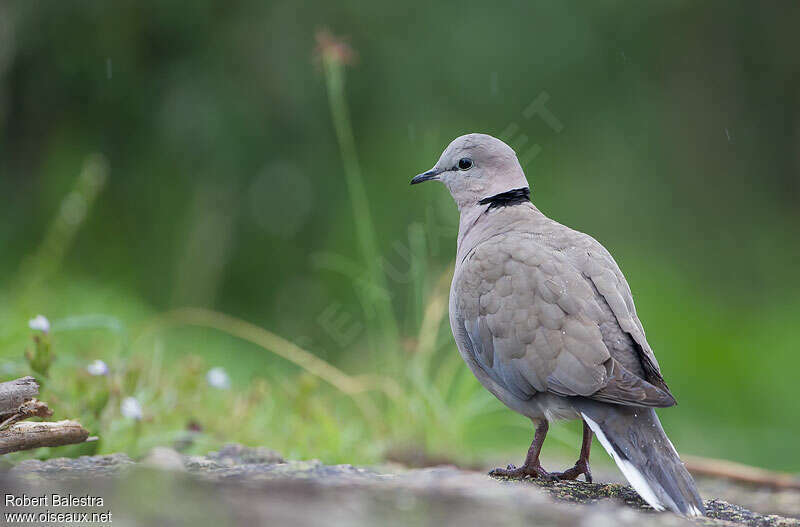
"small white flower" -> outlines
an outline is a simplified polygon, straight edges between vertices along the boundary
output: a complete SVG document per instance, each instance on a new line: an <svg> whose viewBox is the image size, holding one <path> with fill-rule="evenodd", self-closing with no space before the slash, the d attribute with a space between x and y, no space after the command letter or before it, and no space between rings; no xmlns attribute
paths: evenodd
<svg viewBox="0 0 800 527"><path fill-rule="evenodd" d="M137 399L133 397L127 397L122 401L120 409L121 412L124 417L135 420L142 420L142 409L141 405Z"/></svg>
<svg viewBox="0 0 800 527"><path fill-rule="evenodd" d="M87 366L87 370L90 375L96 376L107 375L109 371L108 365L103 361L98 359L92 362Z"/></svg>
<svg viewBox="0 0 800 527"><path fill-rule="evenodd" d="M28 322L29 328L33 330L39 330L45 333L48 333L50 329L50 323L48 319L43 315L39 314Z"/></svg>
<svg viewBox="0 0 800 527"><path fill-rule="evenodd" d="M226 371L221 367L216 367L211 369L207 372L206 379L209 385L215 388L224 389L229 389L231 384L230 379Z"/></svg>

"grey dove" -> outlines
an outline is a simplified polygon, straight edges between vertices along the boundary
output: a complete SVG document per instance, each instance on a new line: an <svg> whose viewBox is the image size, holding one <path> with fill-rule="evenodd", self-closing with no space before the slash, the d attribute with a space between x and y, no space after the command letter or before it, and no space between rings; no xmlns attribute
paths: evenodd
<svg viewBox="0 0 800 527"><path fill-rule="evenodd" d="M657 511L666 509L688 516L703 516L705 508L693 481L663 429L653 408L673 406L676 402L664 380L635 309L630 287L610 253L592 237L571 229L545 216L530 200L529 184L513 149L490 135L471 134L458 137L444 150L434 168L413 178L411 184L438 179L448 188L460 211L456 264L450 292L449 308L451 329L460 354L482 385L511 409L533 420L535 434L523 466L492 470L492 476L575 479L582 474L590 482L589 452L594 433L640 496ZM562 419L583 419L583 441L578 462L563 473L547 473L538 458L551 421Z"/></svg>

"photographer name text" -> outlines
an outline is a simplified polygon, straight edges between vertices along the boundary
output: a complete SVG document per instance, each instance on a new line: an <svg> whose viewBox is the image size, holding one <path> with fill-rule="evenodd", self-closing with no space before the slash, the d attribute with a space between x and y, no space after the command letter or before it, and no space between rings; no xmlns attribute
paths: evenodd
<svg viewBox="0 0 800 527"><path fill-rule="evenodd" d="M53 494L32 495L22 494L23 495L5 494L4 502L6 507L104 507L104 499L99 496L84 495L62 494L51 493Z"/></svg>

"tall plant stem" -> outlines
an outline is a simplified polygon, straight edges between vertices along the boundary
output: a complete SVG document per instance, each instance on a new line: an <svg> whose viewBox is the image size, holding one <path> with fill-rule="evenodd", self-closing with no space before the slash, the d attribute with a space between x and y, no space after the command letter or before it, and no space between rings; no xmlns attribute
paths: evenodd
<svg viewBox="0 0 800 527"><path fill-rule="evenodd" d="M368 298L364 309L374 309L382 333L381 340L385 342L397 342L398 334L397 324L392 307L387 281L380 264L380 256L369 209L367 195L364 187L344 91L344 64L336 57L323 54L322 61L324 66L326 85L333 122L342 158L346 182L352 205L356 231L363 259L366 266L371 290L364 293Z"/></svg>

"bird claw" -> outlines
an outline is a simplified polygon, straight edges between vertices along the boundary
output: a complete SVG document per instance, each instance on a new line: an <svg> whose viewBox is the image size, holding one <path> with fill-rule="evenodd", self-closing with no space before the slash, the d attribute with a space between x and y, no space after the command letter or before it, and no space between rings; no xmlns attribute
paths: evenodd
<svg viewBox="0 0 800 527"><path fill-rule="evenodd" d="M524 479L528 477L536 479L540 479L546 481L557 481L558 477L554 474L547 472L539 465L534 465L517 467L510 463L505 469L501 468L496 468L490 471L489 475L493 477L501 477L511 479Z"/></svg>
<svg viewBox="0 0 800 527"><path fill-rule="evenodd" d="M554 476L562 480L576 480L581 474L584 475L585 481L592 484L592 477L590 468L588 462L584 462L578 461L573 467L563 472L552 473Z"/></svg>

